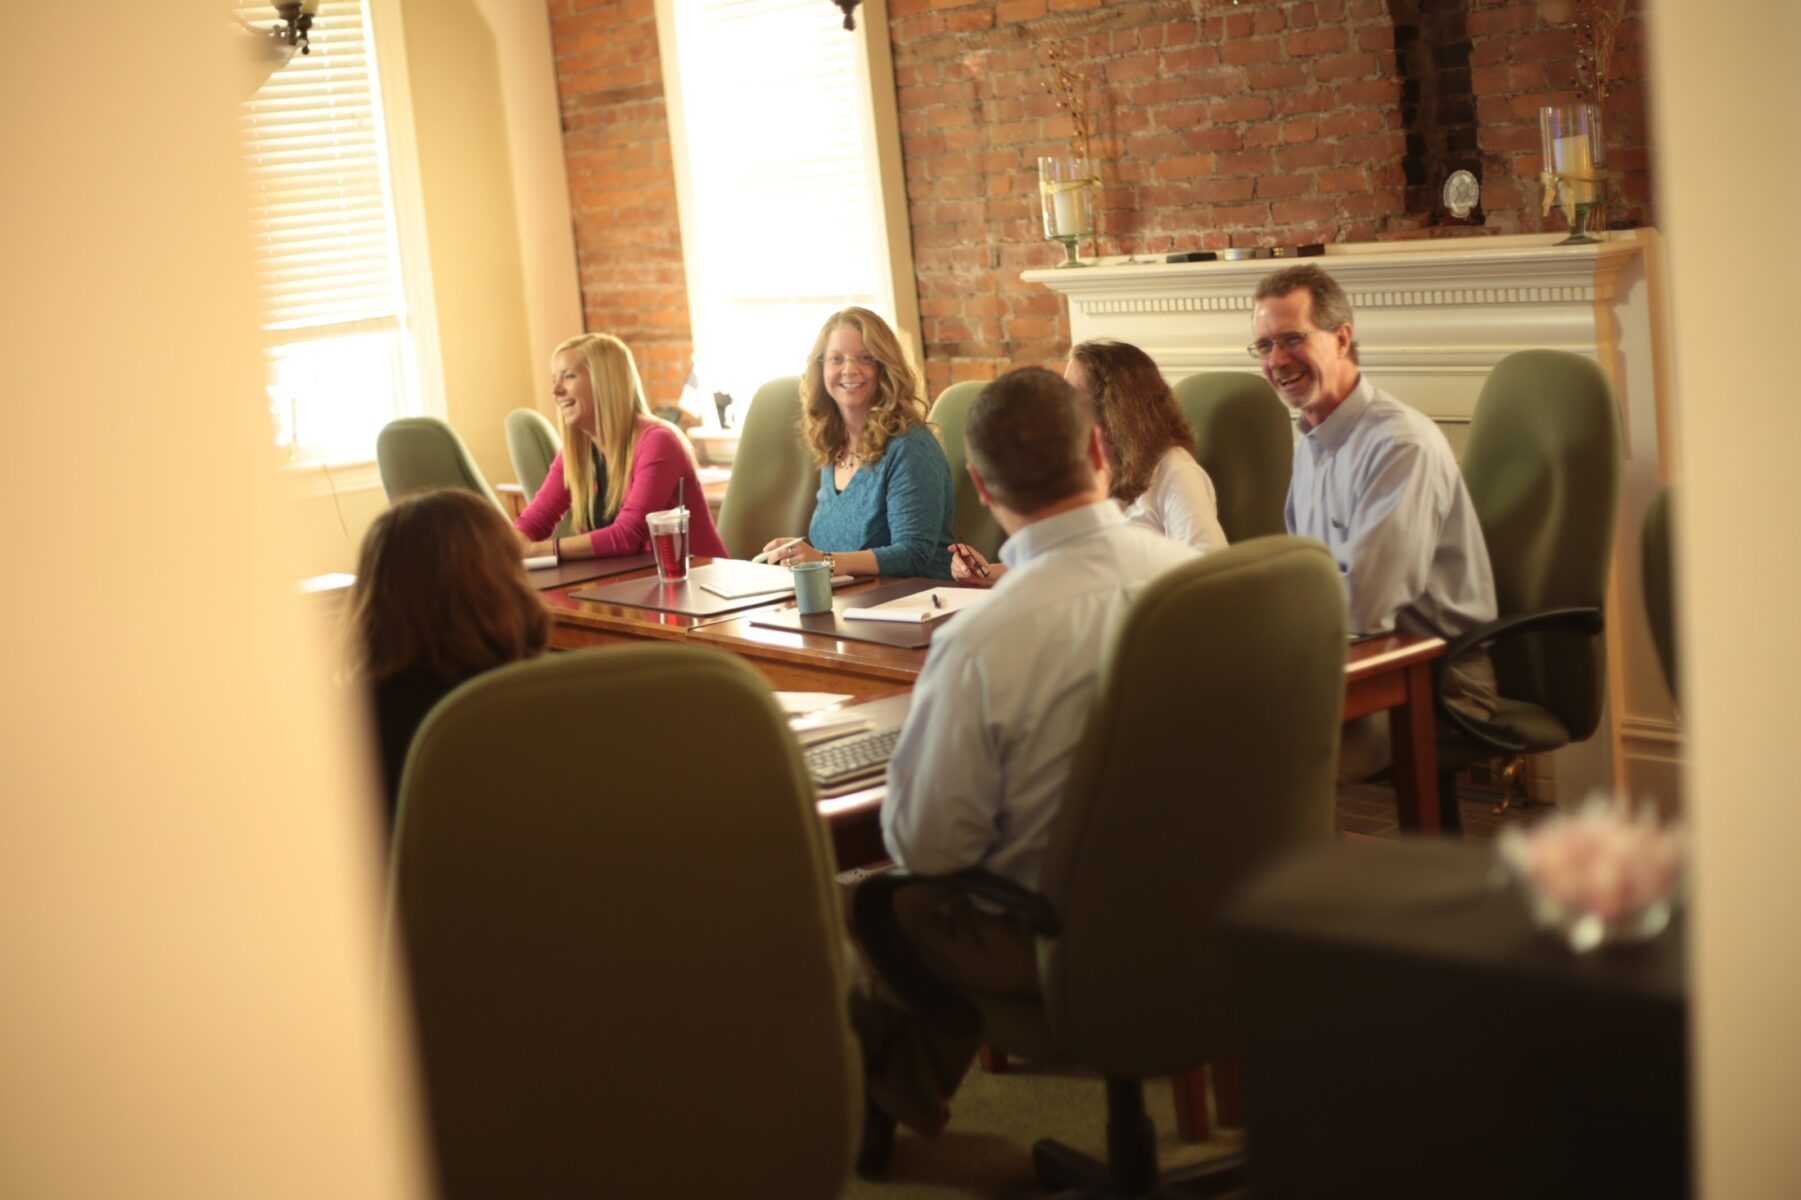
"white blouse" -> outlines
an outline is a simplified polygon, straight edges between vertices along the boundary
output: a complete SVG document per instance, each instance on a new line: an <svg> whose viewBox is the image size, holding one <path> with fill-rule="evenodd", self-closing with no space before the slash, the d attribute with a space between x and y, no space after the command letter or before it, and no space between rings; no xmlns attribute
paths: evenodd
<svg viewBox="0 0 1801 1200"><path fill-rule="evenodd" d="M1173 540L1185 543L1204 553L1227 546L1227 538L1218 520L1216 492L1210 478L1187 448L1170 447L1159 460L1147 489L1124 511L1128 520L1163 534Z"/></svg>

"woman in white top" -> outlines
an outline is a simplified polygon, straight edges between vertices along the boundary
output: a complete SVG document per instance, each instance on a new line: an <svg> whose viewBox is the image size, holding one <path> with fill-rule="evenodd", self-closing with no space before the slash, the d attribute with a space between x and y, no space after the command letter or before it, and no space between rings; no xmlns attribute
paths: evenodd
<svg viewBox="0 0 1801 1200"><path fill-rule="evenodd" d="M1074 347L1063 377L1093 403L1107 461L1110 495L1121 504L1128 519L1205 553L1228 544L1218 519L1216 493L1211 480L1193 456L1194 434L1156 364L1138 347L1109 340L1094 340ZM958 583L989 587L1006 570L1002 564L991 564L970 546L952 545L952 576Z"/></svg>

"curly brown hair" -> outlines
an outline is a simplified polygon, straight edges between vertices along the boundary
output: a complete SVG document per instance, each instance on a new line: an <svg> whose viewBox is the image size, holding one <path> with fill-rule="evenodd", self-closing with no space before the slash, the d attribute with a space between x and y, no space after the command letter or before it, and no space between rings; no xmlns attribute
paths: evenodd
<svg viewBox="0 0 1801 1200"><path fill-rule="evenodd" d="M1103 339L1081 343L1073 347L1070 358L1081 365L1086 378L1086 394L1093 404L1096 422L1101 430L1113 460L1110 495L1128 506L1145 491L1160 459L1172 446L1194 451L1194 433L1156 364L1143 350L1129 344Z"/></svg>
<svg viewBox="0 0 1801 1200"><path fill-rule="evenodd" d="M851 449L843 417L824 383L824 350L831 333L842 326L857 329L877 366L877 396L854 449L861 461L870 465L880 460L890 439L903 435L915 425L931 427L919 375L899 338L877 314L857 306L833 313L820 329L799 384L805 437L817 466L834 465Z"/></svg>
<svg viewBox="0 0 1801 1200"><path fill-rule="evenodd" d="M352 648L361 675L372 685L412 670L454 683L500 665L541 654L548 643L550 622L546 608L526 578L519 539L500 512L484 498L458 488L418 493L396 502L373 523L363 541L348 613Z"/></svg>

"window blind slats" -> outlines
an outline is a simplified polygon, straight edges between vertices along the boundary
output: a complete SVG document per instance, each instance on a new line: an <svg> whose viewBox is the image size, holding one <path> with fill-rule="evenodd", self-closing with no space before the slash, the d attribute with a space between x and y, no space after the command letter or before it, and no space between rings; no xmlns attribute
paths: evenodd
<svg viewBox="0 0 1801 1200"><path fill-rule="evenodd" d="M363 0L324 0L313 22L311 54L296 55L241 107L253 240L258 259L270 377L269 398L279 440L297 457L364 457L372 452L375 433L403 410L409 375L404 305L397 276L394 221L386 190L385 147ZM261 30L273 23L268 4L238 3L239 16Z"/></svg>
<svg viewBox="0 0 1801 1200"><path fill-rule="evenodd" d="M324 0L314 20L311 54L294 56L243 108L252 201L252 222L263 268L261 281L270 328L336 323L400 309L392 262L393 226L384 190L382 155L361 0ZM241 4L238 13L259 28L268 26L268 5Z"/></svg>

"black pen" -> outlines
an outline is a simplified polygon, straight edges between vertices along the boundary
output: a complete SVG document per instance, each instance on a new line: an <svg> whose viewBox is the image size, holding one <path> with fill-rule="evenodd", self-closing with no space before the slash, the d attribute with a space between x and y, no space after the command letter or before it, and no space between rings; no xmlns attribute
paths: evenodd
<svg viewBox="0 0 1801 1200"><path fill-rule="evenodd" d="M931 600L935 608L941 609L943 607L943 603L937 592L931 592Z"/></svg>

